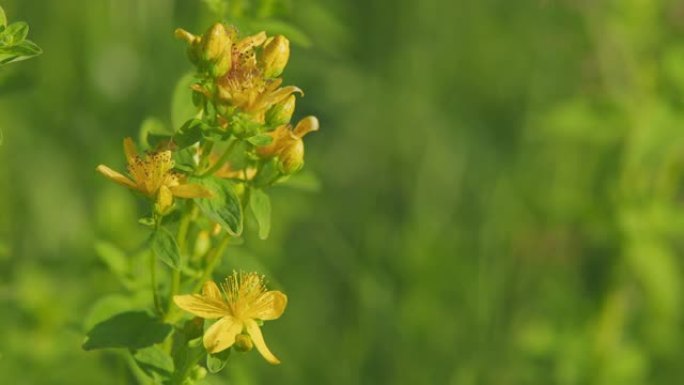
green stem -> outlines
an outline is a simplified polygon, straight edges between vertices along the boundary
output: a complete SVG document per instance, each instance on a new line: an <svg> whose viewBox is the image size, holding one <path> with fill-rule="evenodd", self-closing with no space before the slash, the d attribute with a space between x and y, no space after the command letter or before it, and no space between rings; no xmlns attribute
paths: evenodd
<svg viewBox="0 0 684 385"><path fill-rule="evenodd" d="M154 307L157 314L160 315L164 313L162 308L160 299L157 291L156 268L157 263L155 253L152 251L150 251L150 267L151 285L153 297Z"/></svg>
<svg viewBox="0 0 684 385"><path fill-rule="evenodd" d="M189 202L190 208L183 216L180 222L177 236L177 240L181 257L180 266L184 266L185 261L183 260L183 256L188 254L186 249L188 232L192 219L196 216L197 209L192 202ZM173 305L173 298L178 292L180 286L181 276L181 268L173 271L170 293L165 315L165 319L169 318Z"/></svg>
<svg viewBox="0 0 684 385"><path fill-rule="evenodd" d="M205 177L214 173L220 169L230 156L234 148L238 141L237 139L230 142L230 143L224 152L221 156L210 168L199 175L201 177Z"/></svg>
<svg viewBox="0 0 684 385"><path fill-rule="evenodd" d="M211 254L207 258L207 265L203 273L198 282L193 290L193 294L194 293L198 292L202 287L205 282L210 279L213 272L225 250L230 240L231 236L228 234L226 234L217 247L211 251Z"/></svg>

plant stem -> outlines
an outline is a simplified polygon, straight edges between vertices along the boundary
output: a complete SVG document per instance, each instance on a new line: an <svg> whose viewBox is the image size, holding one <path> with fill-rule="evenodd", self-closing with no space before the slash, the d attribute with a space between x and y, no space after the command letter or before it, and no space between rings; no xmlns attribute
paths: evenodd
<svg viewBox="0 0 684 385"><path fill-rule="evenodd" d="M189 202L190 208L183 216L180 222L177 236L177 240L181 257L180 266L183 267L185 262L183 256L188 254L186 248L187 242L187 236L191 221L196 216L197 209L192 202ZM180 286L181 276L181 268L173 271L170 293L166 310L165 319L169 318L173 304L173 296L177 293Z"/></svg>
<svg viewBox="0 0 684 385"><path fill-rule="evenodd" d="M163 314L163 310L161 306L161 302L157 291L156 268L157 263L155 253L152 251L150 251L150 270L151 284L153 297L154 307L157 314L159 315Z"/></svg>
<svg viewBox="0 0 684 385"><path fill-rule="evenodd" d="M208 169L199 175L201 177L205 177L214 173L220 169L230 156L235 146L238 142L237 139L230 142L226 149L219 159Z"/></svg>
<svg viewBox="0 0 684 385"><path fill-rule="evenodd" d="M193 294L199 291L207 280L210 279L212 273L219 261L228 244L231 237L229 234L225 234L224 238L222 239L217 247L211 251L211 254L207 258L207 265L203 273L198 282L193 290Z"/></svg>

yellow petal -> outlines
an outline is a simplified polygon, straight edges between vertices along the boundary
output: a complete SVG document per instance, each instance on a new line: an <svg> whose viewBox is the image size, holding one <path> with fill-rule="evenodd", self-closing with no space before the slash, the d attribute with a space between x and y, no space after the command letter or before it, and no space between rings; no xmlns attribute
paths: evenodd
<svg viewBox="0 0 684 385"><path fill-rule="evenodd" d="M265 42L267 38L266 32L262 31L254 35L246 37L240 41L237 45L237 50L240 52L244 52L256 46L258 46Z"/></svg>
<svg viewBox="0 0 684 385"><path fill-rule="evenodd" d="M293 131L297 137L301 138L310 132L317 131L319 130L319 122L317 118L313 116L308 116L299 121L295 127Z"/></svg>
<svg viewBox="0 0 684 385"><path fill-rule="evenodd" d="M283 293L279 291L268 291L261 295L250 308L246 316L253 319L272 320L279 318L283 313L287 304L287 296Z"/></svg>
<svg viewBox="0 0 684 385"><path fill-rule="evenodd" d="M172 206L173 202L173 195L170 189L166 186L162 185L159 190L157 199L157 203L160 213L164 213Z"/></svg>
<svg viewBox="0 0 684 385"><path fill-rule="evenodd" d="M286 86L274 91L274 92L264 95L263 104L269 105L280 102L286 98L290 95L296 92L303 96L304 95L303 91L299 88L295 86Z"/></svg>
<svg viewBox="0 0 684 385"><path fill-rule="evenodd" d="M179 185L170 187L170 191L174 194L172 195L183 198L209 198L213 196L212 192L200 185L196 184L183 184Z"/></svg>
<svg viewBox="0 0 684 385"><path fill-rule="evenodd" d="M244 323L248 333L252 339L254 345L262 356L271 364L280 364L280 362L273 354L266 345L259 327L255 321L251 319L247 319Z"/></svg>
<svg viewBox="0 0 684 385"><path fill-rule="evenodd" d="M214 281L209 280L205 282L202 288L202 295L208 298L213 299L218 301L222 301L222 297L220 289Z"/></svg>
<svg viewBox="0 0 684 385"><path fill-rule="evenodd" d="M231 347L235 342L236 336L242 331L243 327L242 323L230 316L225 316L212 325L205 333L203 339L204 346L209 353L217 353Z"/></svg>
<svg viewBox="0 0 684 385"><path fill-rule="evenodd" d="M96 170L101 173L101 174L115 182L127 187L134 189L138 189L135 183L125 176L115 171L104 165L99 165Z"/></svg>
<svg viewBox="0 0 684 385"><path fill-rule="evenodd" d="M137 151L136 146L132 139L133 138L127 137L124 140L124 150L127 161L130 164L132 164L137 156Z"/></svg>
<svg viewBox="0 0 684 385"><path fill-rule="evenodd" d="M178 295L174 296L174 301L178 307L197 316L207 319L214 319L223 317L230 314L230 310L224 302L211 298L195 294L190 295Z"/></svg>

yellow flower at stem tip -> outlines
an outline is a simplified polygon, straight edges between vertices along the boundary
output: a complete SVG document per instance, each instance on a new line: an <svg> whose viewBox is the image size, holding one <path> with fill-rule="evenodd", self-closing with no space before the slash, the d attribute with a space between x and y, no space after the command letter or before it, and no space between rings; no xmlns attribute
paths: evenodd
<svg viewBox="0 0 684 385"><path fill-rule="evenodd" d="M173 170L174 164L171 151L167 150L138 154L132 139L128 137L124 139L124 150L127 161L130 178L103 165L98 165L97 171L117 183L142 193L146 196L155 199L161 212L166 211L173 203L173 197L188 198L211 197L211 192L200 185L184 183L185 179L183 175Z"/></svg>
<svg viewBox="0 0 684 385"><path fill-rule="evenodd" d="M242 273L233 272L220 287L214 281L208 281L204 284L201 294L181 295L174 296L174 301L178 307L194 315L207 319L219 319L205 333L203 339L204 346L209 353L217 353L227 349L234 345L239 335L245 333L250 337L254 345L262 356L271 364L281 363L268 348L264 340L257 320L273 320L279 318L284 311L287 304L287 296L279 291L267 291L264 282L264 277L255 273Z"/></svg>

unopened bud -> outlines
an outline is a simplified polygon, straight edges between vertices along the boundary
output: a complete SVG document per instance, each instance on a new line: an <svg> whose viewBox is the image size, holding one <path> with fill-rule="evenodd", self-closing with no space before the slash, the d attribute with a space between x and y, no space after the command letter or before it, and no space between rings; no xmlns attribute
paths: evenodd
<svg viewBox="0 0 684 385"><path fill-rule="evenodd" d="M278 35L270 38L265 42L261 57L261 61L263 66L264 74L265 78L271 78L279 76L283 71L286 66L289 59L290 48L289 47L289 40L282 35Z"/></svg>
<svg viewBox="0 0 684 385"><path fill-rule="evenodd" d="M200 62L200 58L198 54L199 45L200 45L201 38L181 28L177 28L174 32L176 38L183 40L188 43L188 47L187 51L189 59L193 64L198 65Z"/></svg>
<svg viewBox="0 0 684 385"><path fill-rule="evenodd" d="M200 231L197 236L194 246L193 255L196 259L197 258L207 253L211 247L210 235L208 231Z"/></svg>
<svg viewBox="0 0 684 385"><path fill-rule="evenodd" d="M308 116L299 121L295 127L293 131L295 136L299 138L303 137L310 132L317 131L319 130L319 122L317 118L313 116Z"/></svg>
<svg viewBox="0 0 684 385"><path fill-rule="evenodd" d="M290 143L291 144L282 150L279 155L279 161L278 165L280 170L283 174L292 174L298 171L303 167L304 161L304 145L301 139L298 138Z"/></svg>
<svg viewBox="0 0 684 385"><path fill-rule="evenodd" d="M296 99L293 93L288 97L282 101L274 105L267 111L266 116L266 123L270 126L278 126L289 123L295 109Z"/></svg>
<svg viewBox="0 0 684 385"><path fill-rule="evenodd" d="M271 132L267 133L272 139L271 143L265 146L259 147L257 149L257 153L260 157L265 158L270 158L276 156L286 147L287 147L292 140L296 139L292 134L291 130L291 126L287 125L281 125Z"/></svg>
<svg viewBox="0 0 684 385"><path fill-rule="evenodd" d="M204 61L213 62L219 59L219 57L223 54L226 43L230 44L230 40L227 38L224 26L220 23L214 23L203 35L201 41L201 57Z"/></svg>
<svg viewBox="0 0 684 385"><path fill-rule="evenodd" d="M242 352L246 352L250 351L253 347L253 342L250 336L245 334L238 334L236 337L234 346L236 350Z"/></svg>

